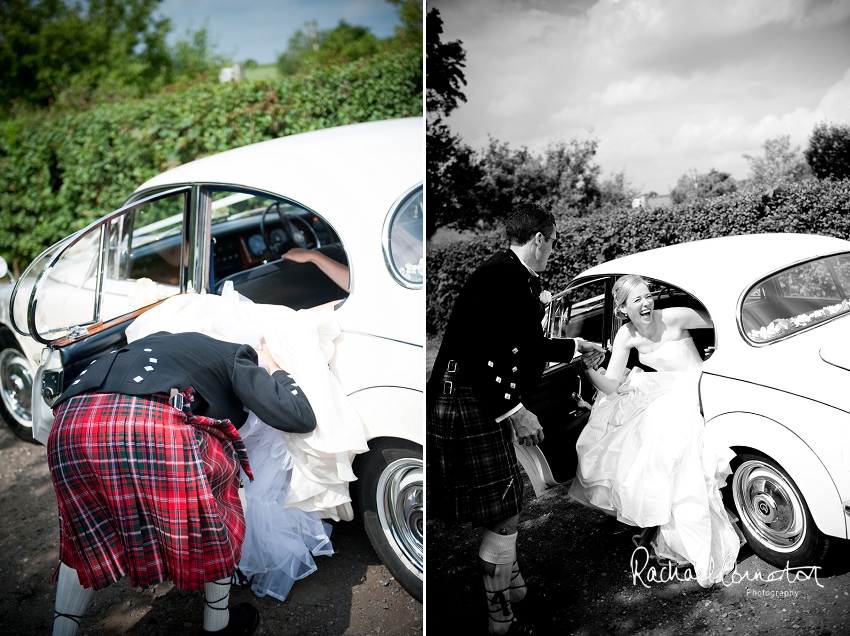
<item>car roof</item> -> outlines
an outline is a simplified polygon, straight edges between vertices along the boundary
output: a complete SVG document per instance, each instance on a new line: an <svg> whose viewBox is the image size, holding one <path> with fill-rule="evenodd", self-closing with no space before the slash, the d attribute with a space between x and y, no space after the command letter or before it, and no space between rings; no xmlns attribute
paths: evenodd
<svg viewBox="0 0 850 636"><path fill-rule="evenodd" d="M345 246L353 281L352 292L337 315L344 328L354 332L379 335L404 342L421 344L425 333L424 291L405 289L390 276L382 247L382 232L388 212L400 197L422 182L425 170L425 141L424 120L420 117L348 125L289 136L236 148L179 166L147 181L136 192L194 183L232 185L279 195L311 209L331 224Z"/></svg>
<svg viewBox="0 0 850 636"><path fill-rule="evenodd" d="M282 195L315 210L336 225L340 219L334 217L334 211L356 211L358 201L368 198L372 205L379 205L381 217L404 191L422 181L424 172L424 126L422 118L406 118L336 127L288 136L244 146L199 159L171 169L145 182L136 191L173 185L200 183L234 184Z"/></svg>
<svg viewBox="0 0 850 636"><path fill-rule="evenodd" d="M581 276L637 274L669 283L691 293L705 304L710 312L727 305L730 313L745 289L762 278L789 265L821 255L850 251L850 241L828 236L786 233L765 233L713 238L666 246L633 254L606 262L584 271Z"/></svg>

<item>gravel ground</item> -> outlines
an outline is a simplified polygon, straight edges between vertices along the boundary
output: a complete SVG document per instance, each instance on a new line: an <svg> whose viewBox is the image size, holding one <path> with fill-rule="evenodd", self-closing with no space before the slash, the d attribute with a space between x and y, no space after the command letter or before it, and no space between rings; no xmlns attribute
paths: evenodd
<svg viewBox="0 0 850 636"><path fill-rule="evenodd" d="M568 485L557 486L537 499L526 478L525 495L526 506L521 517L518 544L518 558L529 588L545 595L534 634L679 636L683 635L850 635L850 541L834 541L825 568L817 573L817 579L776 574L777 569L761 560L745 545L739 555L735 578L727 577L727 583L703 590L696 582L667 578L666 582L649 582L645 576L634 577L630 563L634 548L629 530L599 512L587 508L567 498ZM468 526L447 528L440 520L429 518L426 525L427 574L426 583L426 623L429 634L452 633L487 634L487 614L481 578L475 565L481 530ZM430 336L427 343L427 362L429 374L440 341Z"/></svg>
<svg viewBox="0 0 850 636"><path fill-rule="evenodd" d="M558 486L535 500L530 483L526 482L526 507L521 518L517 553L529 588L546 594L536 633L587 635L638 635L655 636L729 634L780 636L785 634L850 635L850 551L845 540L837 545L828 563L832 572L819 572L816 579L794 581L794 575L769 582L768 576L777 569L763 562L745 546L739 556L736 582L727 577L727 584L704 589L692 581L649 582L643 575L633 580L630 560L634 548L628 531L602 513L590 510L567 498L567 486ZM451 630L467 634L486 634L487 621L482 583L475 562L481 532L468 526L448 529L438 520L429 519L426 526L428 555L426 621L429 635ZM759 572L762 580L754 580Z"/></svg>
<svg viewBox="0 0 850 636"><path fill-rule="evenodd" d="M372 548L359 521L336 523L332 534L335 555L317 558L318 571L297 583L285 603L269 597L258 599L250 590L232 589L231 604L249 600L258 607L262 619L256 635L374 635L411 636L422 635L423 607L402 588L380 562ZM21 442L0 420L0 616L0 634L7 636L50 634L55 587L50 578L58 561L58 524L56 502L43 446ZM204 602L201 593L183 593L167 582L142 591L131 588L126 579L95 594L79 636L115 636L124 634L152 636L197 633L201 626Z"/></svg>

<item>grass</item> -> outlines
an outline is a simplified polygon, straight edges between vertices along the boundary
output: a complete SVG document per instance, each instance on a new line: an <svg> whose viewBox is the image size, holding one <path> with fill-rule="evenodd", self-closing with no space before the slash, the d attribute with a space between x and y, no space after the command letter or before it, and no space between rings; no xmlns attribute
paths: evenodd
<svg viewBox="0 0 850 636"><path fill-rule="evenodd" d="M243 74L246 80L275 80L281 78L278 68L276 64L269 64L265 65L262 65L251 68L243 68Z"/></svg>

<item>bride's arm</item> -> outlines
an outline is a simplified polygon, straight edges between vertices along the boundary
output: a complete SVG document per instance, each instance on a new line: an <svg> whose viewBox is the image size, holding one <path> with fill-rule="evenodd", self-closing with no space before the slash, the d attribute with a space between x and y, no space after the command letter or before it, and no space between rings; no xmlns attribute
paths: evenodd
<svg viewBox="0 0 850 636"><path fill-rule="evenodd" d="M678 327L681 329L690 329L709 328L713 327L713 323L707 312L684 307L670 307L662 310L662 320L669 325Z"/></svg>
<svg viewBox="0 0 850 636"><path fill-rule="evenodd" d="M628 344L629 336L627 329L624 325L617 333L612 348L612 353L608 367L603 374L593 368L585 367L585 372L588 378L597 389L607 395L616 391L622 381L628 359L629 348Z"/></svg>

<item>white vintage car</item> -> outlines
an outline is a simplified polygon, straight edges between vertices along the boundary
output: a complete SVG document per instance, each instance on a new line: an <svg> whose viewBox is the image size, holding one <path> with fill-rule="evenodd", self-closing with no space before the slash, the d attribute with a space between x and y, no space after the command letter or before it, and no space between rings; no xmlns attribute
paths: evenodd
<svg viewBox="0 0 850 636"><path fill-rule="evenodd" d="M11 325L18 333L3 332L2 364L4 416L19 433L45 443L52 421L51 404L88 361L126 339L124 331L133 319L162 300L173 295L217 293L229 280L237 291L255 302L303 309L331 303L340 329L330 366L364 424L370 450L355 457L352 496L375 550L400 583L421 601L423 570L423 470L422 465L424 358L423 219L424 129L421 117L339 127L253 144L182 165L144 183L120 208L44 251L19 278L11 297ZM282 260L280 255L295 246L348 267L348 285L337 283L313 263ZM34 386L30 412L26 391L27 383ZM36 358L33 342L45 350Z"/></svg>
<svg viewBox="0 0 850 636"><path fill-rule="evenodd" d="M850 539L850 394L845 389L850 379L850 242L835 238L795 234L764 234L711 239L669 246L623 257L594 267L580 274L565 290L555 296L547 310L546 329L550 337L580 337L607 345L622 324L613 312L612 285L621 274L638 274L650 281L656 308L686 306L708 310L714 329L691 330L704 361L700 398L708 435L735 451L734 472L723 492L729 508L735 508L748 543L761 558L777 567L814 565L823 560L831 538ZM539 447L516 446L517 453L538 494L550 486L573 478L577 467L575 441L586 422L595 391L583 375L578 356L570 363L549 364L539 390L527 406L539 416L546 438ZM634 355L628 366L640 364Z"/></svg>

